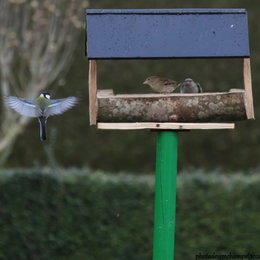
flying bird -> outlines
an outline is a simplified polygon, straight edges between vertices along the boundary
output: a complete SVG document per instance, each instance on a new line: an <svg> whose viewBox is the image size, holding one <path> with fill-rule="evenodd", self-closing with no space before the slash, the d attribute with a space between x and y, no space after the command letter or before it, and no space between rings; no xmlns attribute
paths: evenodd
<svg viewBox="0 0 260 260"><path fill-rule="evenodd" d="M55 99L51 100L51 95L47 92L42 92L39 97L33 100L21 98L13 96L8 96L4 98L6 105L13 109L18 113L24 116L31 117L37 117L40 124L40 137L42 141L46 140L46 128L47 118L50 116L57 115L61 114L69 109L78 103L78 98L73 96L61 99Z"/></svg>
<svg viewBox="0 0 260 260"><path fill-rule="evenodd" d="M152 88L153 91L160 93L170 93L174 91L178 86L177 87L177 82L173 80L163 78L156 76L149 76L143 83L143 84L148 85Z"/></svg>
<svg viewBox="0 0 260 260"><path fill-rule="evenodd" d="M194 82L191 78L188 78L186 79L182 82L178 84L178 87L180 87L180 93L203 93L202 88L198 82Z"/></svg>

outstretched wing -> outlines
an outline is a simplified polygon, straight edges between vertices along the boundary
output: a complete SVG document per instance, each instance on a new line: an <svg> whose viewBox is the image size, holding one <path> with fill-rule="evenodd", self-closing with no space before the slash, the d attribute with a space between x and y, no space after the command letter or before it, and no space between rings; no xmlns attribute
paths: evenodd
<svg viewBox="0 0 260 260"><path fill-rule="evenodd" d="M18 113L25 116L30 117L37 117L40 115L40 111L34 104L32 100L28 99L19 98L14 96L7 96L9 97L5 97L4 100L7 106L8 106L14 110Z"/></svg>
<svg viewBox="0 0 260 260"><path fill-rule="evenodd" d="M46 110L45 109L44 115L48 117L49 116L61 114L69 109L78 103L78 98L74 97L70 97L62 99L51 100L51 103Z"/></svg>

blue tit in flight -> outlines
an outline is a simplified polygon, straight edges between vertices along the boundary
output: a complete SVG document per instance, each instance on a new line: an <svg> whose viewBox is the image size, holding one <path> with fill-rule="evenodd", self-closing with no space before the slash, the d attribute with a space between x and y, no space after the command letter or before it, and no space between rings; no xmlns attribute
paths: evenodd
<svg viewBox="0 0 260 260"><path fill-rule="evenodd" d="M202 88L198 82L194 82L191 78L188 78L186 79L178 85L180 88L180 93L203 93Z"/></svg>
<svg viewBox="0 0 260 260"><path fill-rule="evenodd" d="M47 92L42 92L39 97L33 100L29 99L20 98L12 96L5 97L5 103L11 108L21 115L29 117L37 117L40 124L40 137L42 141L46 140L46 123L49 116L57 115L61 114L69 109L78 103L78 98L74 97L73 96L61 99L51 99L51 95Z"/></svg>

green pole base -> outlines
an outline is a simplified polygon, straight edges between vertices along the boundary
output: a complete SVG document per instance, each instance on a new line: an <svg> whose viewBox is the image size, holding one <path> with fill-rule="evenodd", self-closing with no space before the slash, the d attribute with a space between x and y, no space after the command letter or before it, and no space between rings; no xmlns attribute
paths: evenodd
<svg viewBox="0 0 260 260"><path fill-rule="evenodd" d="M156 174L155 197L155 207L154 230L153 260L174 260L174 248L175 226L176 204L176 187L177 165L178 132L170 131L158 131L156 162Z"/></svg>

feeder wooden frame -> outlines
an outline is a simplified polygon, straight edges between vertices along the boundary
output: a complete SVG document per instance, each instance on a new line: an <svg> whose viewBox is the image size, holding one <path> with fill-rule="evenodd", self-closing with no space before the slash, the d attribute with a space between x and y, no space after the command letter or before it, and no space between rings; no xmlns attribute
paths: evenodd
<svg viewBox="0 0 260 260"><path fill-rule="evenodd" d="M102 9L88 9L86 19L86 53L89 60L89 103L90 125L96 125L101 129L215 129L227 129L234 128L234 122L254 118L250 57L247 10L243 9ZM192 58L236 58L243 59L243 77L244 89L236 90L232 89L228 92L218 92L197 94L187 94L173 93L167 94L115 95L109 90L97 91L97 59L183 59Z"/></svg>
<svg viewBox="0 0 260 260"><path fill-rule="evenodd" d="M207 123L185 122L115 122L99 122L97 117L98 113L98 98L104 98L115 97L112 90L103 90L98 93L97 84L97 60L89 60L89 105L90 125L97 125L97 128L102 129L134 130L141 129L171 129L175 130L194 129L233 129L236 125L233 123ZM244 86L244 90L240 89L239 88L238 92L242 93L244 105L245 105L246 119L254 119L253 97L252 92L252 84L251 73L250 58L243 58L243 70ZM172 96L186 96L191 94L177 94L173 93ZM150 94L149 97L154 96L155 97L161 94ZM236 90L232 90L228 93L236 92ZM218 93L207 93L213 95ZM126 95L129 97L137 95Z"/></svg>

